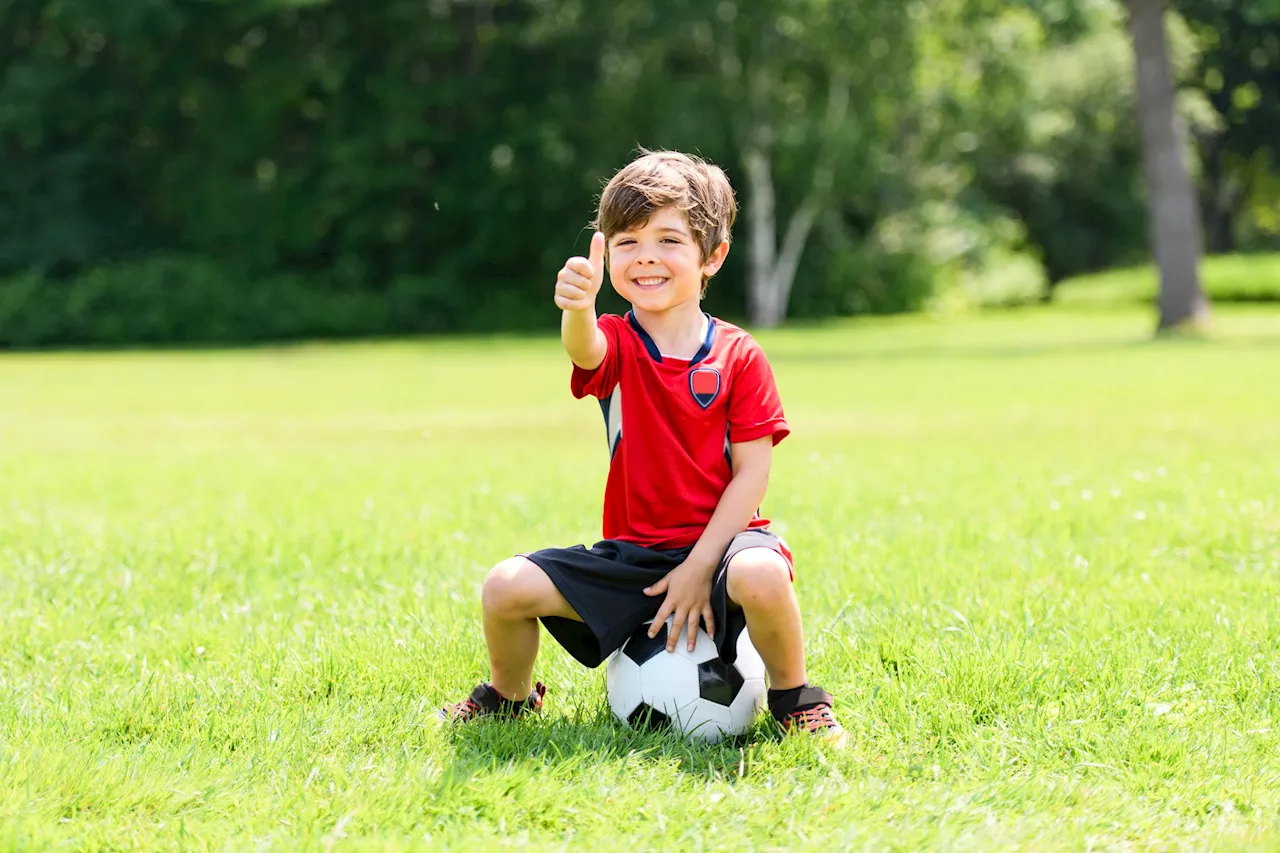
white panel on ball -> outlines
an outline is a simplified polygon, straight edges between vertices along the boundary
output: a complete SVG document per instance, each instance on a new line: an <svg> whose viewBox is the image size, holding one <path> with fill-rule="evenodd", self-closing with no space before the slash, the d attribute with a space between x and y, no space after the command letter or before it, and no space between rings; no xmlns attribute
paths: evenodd
<svg viewBox="0 0 1280 853"><path fill-rule="evenodd" d="M750 640L748 631L744 628L740 634L736 643L737 653L735 664L742 675L744 679L757 678L763 680L766 675L766 670L761 656Z"/></svg>
<svg viewBox="0 0 1280 853"><path fill-rule="evenodd" d="M687 737L708 742L716 742L732 729L730 708L699 700L695 700L680 707L672 706L663 709L662 702L670 702L670 698L657 698L650 700L653 706L664 710L678 730Z"/></svg>
<svg viewBox="0 0 1280 853"><path fill-rule="evenodd" d="M632 725L651 712L635 713L637 708L657 711L656 724L669 726L688 737L705 741L714 741L725 735L739 735L749 730L766 702L765 670L761 658L744 631L737 641L737 658L732 666L721 659L710 636L700 629L694 652L687 651L687 640L678 640L675 652L667 652L665 647L669 621L654 639L647 636L649 622L638 628L608 662L606 680L610 708L625 725Z"/></svg>
<svg viewBox="0 0 1280 853"><path fill-rule="evenodd" d="M641 702L641 683L639 666L629 658L619 653L610 658L606 671L606 687L610 708L617 717L625 722Z"/></svg>
<svg viewBox="0 0 1280 853"><path fill-rule="evenodd" d="M737 641L737 657L734 664L745 681L729 708L730 726L736 730L750 727L767 704L767 682L766 669L760 656L751 641L745 628Z"/></svg>

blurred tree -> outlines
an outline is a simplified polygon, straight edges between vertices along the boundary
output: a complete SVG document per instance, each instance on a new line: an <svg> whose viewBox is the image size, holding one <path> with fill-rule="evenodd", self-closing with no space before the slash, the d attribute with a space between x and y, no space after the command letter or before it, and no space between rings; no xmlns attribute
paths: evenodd
<svg viewBox="0 0 1280 853"><path fill-rule="evenodd" d="M1201 206L1204 214L1207 249L1213 254L1236 250L1241 236L1241 216L1280 162L1280 21L1280 0L1174 0L1173 6L1181 13L1196 38L1199 50L1193 83L1205 94L1216 119L1193 126L1201 167Z"/></svg>
<svg viewBox="0 0 1280 853"><path fill-rule="evenodd" d="M890 140L882 124L909 87L911 59L908 9L896 4L856 6L831 0L774 0L768 3L742 3L724 0L712 6L667 0L639 6L628 3L612 4L604 26L603 81L607 99L619 107L610 114L628 117L624 127L644 129L647 147L682 147L711 156L736 175L746 236L746 306L750 321L759 326L773 326L785 320L802 258L820 216L831 207L836 194L871 190L874 182L874 161Z"/></svg>
<svg viewBox="0 0 1280 853"><path fill-rule="evenodd" d="M1015 215L1025 228L1027 241L1044 264L1047 286L1043 297L1051 298L1056 281L1117 262L1136 261L1145 250L1144 210L1139 193L1141 154L1132 78L1132 48L1124 32L1121 12L1105 5L1087 4L1091 7L1073 18L1072 37L1066 40L1046 25L1033 26L1024 13L1006 12L1005 35L1006 48L997 55L1001 74L984 73L982 87L961 115L977 143L959 157L975 169L975 188Z"/></svg>
<svg viewBox="0 0 1280 853"><path fill-rule="evenodd" d="M1134 49L1136 84L1148 202L1150 237L1160 277L1158 329L1167 330L1208 320L1208 302L1200 283L1199 266L1202 240L1195 197L1186 162L1183 125L1174 108L1174 85L1168 55L1164 16L1164 0L1128 0L1128 25Z"/></svg>
<svg viewBox="0 0 1280 853"><path fill-rule="evenodd" d="M724 0L700 5L677 0L261 0L0 0L0 315L0 343L263 339L269 337L548 327L555 315L542 281L568 254L585 249L592 196L637 146L695 151L726 167L742 201L738 243L708 296L708 310L772 326L786 317L911 310L958 291L980 301L1018 299L1065 275L1133 260L1143 249L1140 139L1129 44L1116 0L926 0L873 5L820 0ZM1204 61L1196 80L1218 95L1217 125L1195 117L1194 127L1220 133L1221 190L1206 165L1206 195L1223 192L1236 235L1280 230L1276 193L1272 16L1277 0L1172 0L1185 8ZM1176 61L1195 60L1175 27L1171 48Z"/></svg>

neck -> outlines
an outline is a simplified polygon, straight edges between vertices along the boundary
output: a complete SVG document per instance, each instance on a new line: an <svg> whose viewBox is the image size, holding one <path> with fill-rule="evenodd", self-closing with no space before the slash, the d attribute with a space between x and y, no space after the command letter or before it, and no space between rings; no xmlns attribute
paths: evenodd
<svg viewBox="0 0 1280 853"><path fill-rule="evenodd" d="M702 346L706 333L706 318L697 299L680 305L674 306L662 312L646 312L633 306L633 313L637 321L650 336L661 353L677 358L691 359Z"/></svg>

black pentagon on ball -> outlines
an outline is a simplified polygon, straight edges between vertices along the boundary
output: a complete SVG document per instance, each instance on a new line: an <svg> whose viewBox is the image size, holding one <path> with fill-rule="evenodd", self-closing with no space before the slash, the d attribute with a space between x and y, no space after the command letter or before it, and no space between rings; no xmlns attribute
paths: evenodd
<svg viewBox="0 0 1280 853"><path fill-rule="evenodd" d="M640 666L664 650L668 639L668 626L664 623L660 628L656 636L652 638L648 637L649 625L643 625L636 629L626 642L624 648L624 654Z"/></svg>
<svg viewBox="0 0 1280 853"><path fill-rule="evenodd" d="M727 707L732 704L744 685L744 679L735 666L726 663L718 657L698 665L699 689L700 697L704 700Z"/></svg>
<svg viewBox="0 0 1280 853"><path fill-rule="evenodd" d="M670 718L662 712L643 702L628 716L628 723L635 729L659 730L670 727L671 723Z"/></svg>

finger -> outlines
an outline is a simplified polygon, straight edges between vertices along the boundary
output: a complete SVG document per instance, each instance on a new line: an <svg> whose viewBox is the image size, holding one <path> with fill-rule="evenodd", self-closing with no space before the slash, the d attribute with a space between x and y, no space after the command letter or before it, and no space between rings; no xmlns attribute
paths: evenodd
<svg viewBox="0 0 1280 853"><path fill-rule="evenodd" d="M669 653L674 651L677 646L681 629L687 622L687 613L682 609L676 609L668 635L666 649Z"/></svg>
<svg viewBox="0 0 1280 853"><path fill-rule="evenodd" d="M703 611L703 618L708 636L714 640L715 634L714 609L709 606Z"/></svg>
<svg viewBox="0 0 1280 853"><path fill-rule="evenodd" d="M575 300L557 295L554 300L556 305L561 309L567 311L580 311L591 306L586 300Z"/></svg>
<svg viewBox="0 0 1280 853"><path fill-rule="evenodd" d="M582 277L585 283L589 285L593 281L595 273L595 262L581 257L572 257L565 264L564 271L574 273Z"/></svg>
<svg viewBox="0 0 1280 853"><path fill-rule="evenodd" d="M562 281L558 281L555 290L556 295L571 300L581 300L586 298L587 294L583 287L576 283Z"/></svg>
<svg viewBox="0 0 1280 853"><path fill-rule="evenodd" d="M670 607L669 603L664 603L652 621L648 634L650 638L655 637L660 630L670 614Z"/></svg>
<svg viewBox="0 0 1280 853"><path fill-rule="evenodd" d="M590 292L592 285L592 281L589 274L585 274L567 266L557 275L557 285L567 285L580 288L585 294Z"/></svg>
<svg viewBox="0 0 1280 853"><path fill-rule="evenodd" d="M653 585L643 590L646 595L655 596L666 592L669 585L669 579L665 577Z"/></svg>
<svg viewBox="0 0 1280 853"><path fill-rule="evenodd" d="M690 611L687 620L687 649L690 653L694 651L697 643L700 614L695 611Z"/></svg>
<svg viewBox="0 0 1280 853"><path fill-rule="evenodd" d="M593 284L598 291L603 280L605 239L603 233L596 231L593 236L590 247L589 260L594 273Z"/></svg>

